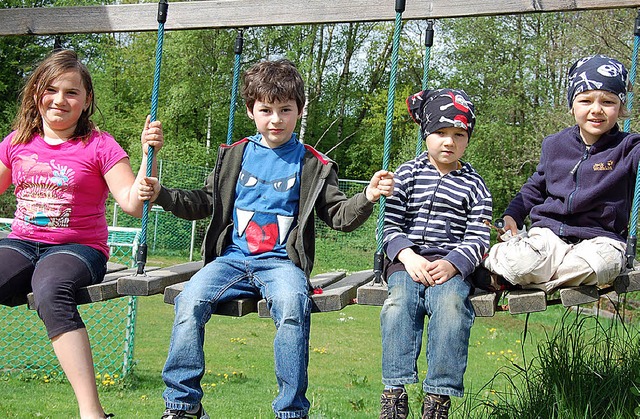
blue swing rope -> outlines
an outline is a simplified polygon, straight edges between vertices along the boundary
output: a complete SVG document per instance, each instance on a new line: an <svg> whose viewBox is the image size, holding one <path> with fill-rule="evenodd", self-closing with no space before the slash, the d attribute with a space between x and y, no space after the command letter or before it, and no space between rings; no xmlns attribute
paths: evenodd
<svg viewBox="0 0 640 419"><path fill-rule="evenodd" d="M167 0L159 0L158 9L157 20L159 24L158 29L156 49L156 62L154 76L154 80L152 92L150 121L154 122L157 118L158 97L159 87L164 31L164 24L167 18L168 4ZM141 232L140 243L136 254L137 272L138 276L144 274L144 269L147 258L147 229L148 219L149 201L145 201L143 205L143 211L141 223ZM154 147L148 147L146 174L148 177L152 175L152 167L154 155Z"/></svg>
<svg viewBox="0 0 640 419"><path fill-rule="evenodd" d="M427 28L425 32L425 53L423 65L423 69L422 90L426 90L428 83L428 75L430 66L431 50L432 45L433 47L434 33L434 20L430 18L427 22ZM422 153L423 149L423 141L421 133L421 129L419 127L418 131L416 149L416 157Z"/></svg>
<svg viewBox="0 0 640 419"><path fill-rule="evenodd" d="M392 126L395 96L398 61L398 53L400 37L402 26L402 14L405 9L405 0L396 0L395 5L396 14L392 48L392 56L388 97L386 115L386 119L382 170L388 170L390 157ZM384 217L386 202L386 198L383 194L380 198L380 203L376 233L377 243L377 250L374 256L374 283L382 283L383 254L382 249L382 235L384 223Z"/></svg>
<svg viewBox="0 0 640 419"><path fill-rule="evenodd" d="M226 143L231 145L233 138L233 132L238 91L241 57L243 50L243 30L238 30L234 48L235 56L233 75L232 90L231 94L229 115L227 137Z"/></svg>
<svg viewBox="0 0 640 419"><path fill-rule="evenodd" d="M638 216L640 205L640 170L637 169L635 187L629 229L629 234L627 239L626 256L626 267L632 270L636 254L637 242L637 234ZM630 84L634 86L637 70L637 63L638 51L640 44L640 8L635 20L634 35L634 46L632 58L632 64L629 75ZM633 92L629 90L627 100L627 108L631 113L633 106ZM630 132L630 118L624 121L624 132Z"/></svg>

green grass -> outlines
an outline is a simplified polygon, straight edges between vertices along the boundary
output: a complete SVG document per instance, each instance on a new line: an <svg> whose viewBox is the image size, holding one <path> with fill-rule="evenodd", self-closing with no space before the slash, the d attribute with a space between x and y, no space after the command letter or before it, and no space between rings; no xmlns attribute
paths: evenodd
<svg viewBox="0 0 640 419"><path fill-rule="evenodd" d="M585 418L640 418L640 349L639 330L635 327L621 322L567 314L541 342L531 362L517 368L513 366L504 369L498 376L507 380L507 384L503 390L496 393L496 405L490 410L494 418L507 419L516 417L525 419L548 418L576 419Z"/></svg>
<svg viewBox="0 0 640 419"><path fill-rule="evenodd" d="M381 352L379 322L380 307L351 305L339 312L313 314L310 347L309 387L308 396L312 403L311 418L376 418L379 409ZM205 391L204 405L215 418L272 418L270 404L277 391L273 368L272 344L274 329L272 321L252 314L241 318L213 316L207 325L205 347L207 372L203 380ZM136 364L133 376L126 380L100 386L101 401L107 410L125 418L158 418L163 408L161 371L167 352L173 314L172 307L163 303L161 296L140 298L135 351ZM500 368L522 361L524 317L501 313L492 318L478 318L472 330L469 365L464 381L469 395L479 391L482 396L491 397L491 390L483 388ZM41 379L32 380L4 377L1 384L3 388L0 400L0 416L10 418L71 418L77 416L75 399L68 384L57 382L44 383ZM561 315L562 310L556 307L531 316L525 347L532 351L536 343ZM419 384L409 387L413 412L419 410ZM454 408L460 409L465 399L454 399ZM422 378L426 369L423 355L419 367Z"/></svg>
<svg viewBox="0 0 640 419"><path fill-rule="evenodd" d="M546 384L535 373L539 365L550 361L539 357L538 345L548 345L566 311L562 307L553 306L540 313L532 313L526 323L526 316L497 313L493 318L477 318L471 334L468 365L465 381L466 394L463 399L453 398L452 417L487 417L492 410L494 418L524 417L518 409L526 403L528 388L544 389ZM310 418L377 418L381 389L381 352L379 320L380 307L351 305L338 312L313 314L310 345L309 388L307 395L312 404ZM277 392L273 363L272 341L275 331L272 321L253 314L240 318L215 316L207 323L205 350L207 371L203 380L205 395L203 403L213 418L272 418L271 403ZM103 406L119 418L158 418L163 410L161 371L166 357L173 318L173 307L163 303L161 296L139 298L134 373L125 380L117 377L113 382L100 376L100 395ZM44 377L12 376L1 376L0 418L77 418L77 406L70 386L64 381L45 382ZM314 272L338 270L363 270L363 258L372 259L371 252L362 248L325 240L318 250L321 256ZM412 413L419 413L421 392L419 384L408 386ZM170 257L150 256L147 266L162 266L183 262ZM592 342L589 330L565 333L564 337L576 335L576 341ZM557 369L549 368L559 379L566 373L568 365L559 365ZM420 379L424 378L426 366L424 350L419 362ZM637 385L632 378L622 377L624 390ZM556 388L566 387L564 397L571 398L573 387L557 383ZM325 260L342 260L338 266ZM635 363L629 369L640 369ZM619 418L638 417L630 414ZM341 257L326 257L337 254Z"/></svg>

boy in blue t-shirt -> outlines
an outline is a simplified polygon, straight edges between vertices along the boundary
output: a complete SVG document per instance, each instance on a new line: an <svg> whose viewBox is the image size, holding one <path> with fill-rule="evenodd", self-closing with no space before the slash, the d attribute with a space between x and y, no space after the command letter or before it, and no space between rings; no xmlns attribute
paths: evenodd
<svg viewBox="0 0 640 419"><path fill-rule="evenodd" d="M380 171L373 176L365 191L347 199L338 186L337 168L334 162L311 147L300 142L294 130L305 103L304 83L295 66L287 60L261 62L251 67L244 75L242 95L246 102L248 116L255 122L258 133L230 145L220 145L216 164L204 187L198 190L166 189L150 178L144 188L154 189L155 202L181 218L198 219L212 216L203 244L204 267L189 280L175 301L175 318L167 360L163 371L165 410L163 418L208 418L201 404L203 393L200 383L204 373L204 327L219 303L239 297L265 298L276 327L274 343L275 369L279 392L272 405L277 418L307 418L310 402L306 397L311 303L308 278L314 262L314 213L330 227L342 231L352 231L366 221L380 195L392 195L394 182L392 172Z"/></svg>

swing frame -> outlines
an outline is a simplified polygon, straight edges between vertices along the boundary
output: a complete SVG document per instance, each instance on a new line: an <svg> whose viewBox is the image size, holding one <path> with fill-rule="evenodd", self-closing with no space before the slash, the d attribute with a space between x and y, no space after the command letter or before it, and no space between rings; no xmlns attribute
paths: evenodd
<svg viewBox="0 0 640 419"><path fill-rule="evenodd" d="M392 2L388 0L340 0L329 2L322 0L209 0L171 3L169 17L165 26L166 30L216 29L266 26L381 21L394 21L395 15ZM156 11L157 5L153 3L119 5L0 9L0 36L11 35L46 35L80 33L138 32L157 30ZM489 2L482 0L409 0L403 13L403 20L435 19L497 15L507 15L540 12L553 12L640 7L640 0L498 0Z"/></svg>

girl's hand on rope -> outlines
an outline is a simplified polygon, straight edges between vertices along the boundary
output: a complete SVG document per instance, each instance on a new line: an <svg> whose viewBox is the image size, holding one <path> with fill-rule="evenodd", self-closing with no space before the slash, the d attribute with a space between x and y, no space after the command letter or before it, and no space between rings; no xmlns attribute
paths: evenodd
<svg viewBox="0 0 640 419"><path fill-rule="evenodd" d="M161 186L158 178L154 177L143 177L138 184L138 196L141 201L148 201L152 202L156 199L159 194Z"/></svg>
<svg viewBox="0 0 640 419"><path fill-rule="evenodd" d="M394 185L394 181L393 172L385 170L380 170L375 173L366 189L365 193L367 198L371 202L377 202L382 194L387 197L393 195Z"/></svg>
<svg viewBox="0 0 640 419"><path fill-rule="evenodd" d="M150 146L154 147L155 152L159 151L162 147L164 143L163 133L162 129L162 125L160 121L150 122L151 117L149 114L146 119L144 127L141 136L141 141L144 154L147 155L148 153L148 147Z"/></svg>
<svg viewBox="0 0 640 419"><path fill-rule="evenodd" d="M404 264L406 272L410 275L413 281L421 283L427 287L436 285L436 283L429 273L429 268L430 262L410 248L404 248L397 256L398 260Z"/></svg>

